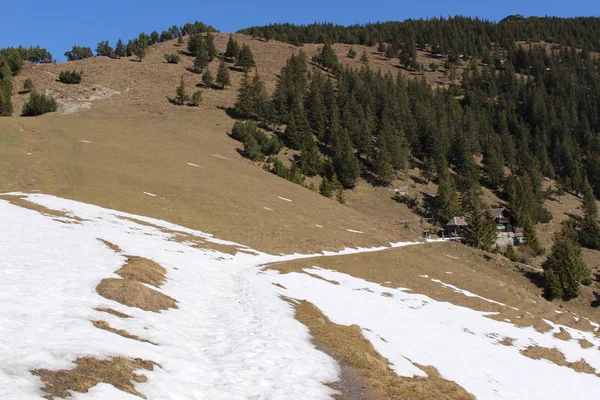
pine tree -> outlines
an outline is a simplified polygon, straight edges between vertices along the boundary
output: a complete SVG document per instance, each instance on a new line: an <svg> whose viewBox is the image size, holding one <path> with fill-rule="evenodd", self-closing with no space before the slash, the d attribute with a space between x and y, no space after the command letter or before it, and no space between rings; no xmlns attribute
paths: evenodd
<svg viewBox="0 0 600 400"><path fill-rule="evenodd" d="M381 149L375 152L374 167L374 172L381 183L386 186L391 184L395 178L395 172L388 152L384 149Z"/></svg>
<svg viewBox="0 0 600 400"><path fill-rule="evenodd" d="M174 101L175 104L181 106L185 104L189 99L189 97L186 93L185 86L183 78L183 74L180 79L180 83L176 89L176 95Z"/></svg>
<svg viewBox="0 0 600 400"><path fill-rule="evenodd" d="M332 189L335 193L336 199L340 204L345 204L345 200L344 189L343 185L338 178L338 176L334 173L332 177L331 184Z"/></svg>
<svg viewBox="0 0 600 400"><path fill-rule="evenodd" d="M202 77L202 81L205 86L209 89L211 88L214 82L214 79L209 69L208 70L207 68Z"/></svg>
<svg viewBox="0 0 600 400"><path fill-rule="evenodd" d="M583 261L583 256L582 251L577 242L577 234L575 230L573 222L568 220L563 222L560 231L555 233L551 252L542 266L545 272L545 286L546 290L545 295L550 300L561 297L566 300L579 296L580 292L580 283L585 283L590 280L590 271Z"/></svg>
<svg viewBox="0 0 600 400"><path fill-rule="evenodd" d="M320 175L322 167L320 152L315 142L313 141L312 145L306 146L301 150L299 161L300 167L303 173L308 176Z"/></svg>
<svg viewBox="0 0 600 400"><path fill-rule="evenodd" d="M494 189L498 189L503 184L505 176L504 169L504 160L500 140L496 135L492 135L489 139L483 154L483 158L484 172L486 176L486 180L489 186Z"/></svg>
<svg viewBox="0 0 600 400"><path fill-rule="evenodd" d="M29 92L33 91L34 87L33 81L29 78L28 78L24 81L23 86L23 91L25 92Z"/></svg>
<svg viewBox="0 0 600 400"><path fill-rule="evenodd" d="M328 180L326 176L324 176L319 187L319 193L324 196L331 198L333 194L333 190L331 181Z"/></svg>
<svg viewBox="0 0 600 400"><path fill-rule="evenodd" d="M385 53L386 49L385 43L384 42L380 42L378 43L377 52L381 53Z"/></svg>
<svg viewBox="0 0 600 400"><path fill-rule="evenodd" d="M214 38L212 34L208 33L207 34L205 38L205 44L208 57L210 62L215 58L218 54L214 41Z"/></svg>
<svg viewBox="0 0 600 400"><path fill-rule="evenodd" d="M366 64L369 61L368 56L366 50L363 50L360 60L361 62Z"/></svg>
<svg viewBox="0 0 600 400"><path fill-rule="evenodd" d="M225 86L231 85L229 70L226 65L225 62L221 61L218 68L216 79L217 84L221 85L221 89L225 89Z"/></svg>
<svg viewBox="0 0 600 400"><path fill-rule="evenodd" d="M465 203L465 207L467 212L466 219L467 225L463 227L463 234L466 242L472 246L486 251L490 251L496 240L497 236L497 230L495 221L490 212L489 208L480 197L472 196Z"/></svg>
<svg viewBox="0 0 600 400"><path fill-rule="evenodd" d="M195 107L199 106L201 104L202 100L202 92L198 90L194 92L191 98L189 105Z"/></svg>
<svg viewBox="0 0 600 400"><path fill-rule="evenodd" d="M126 48L122 40L120 39L119 39L116 45L114 53L115 57L119 58L127 56L126 49Z"/></svg>
<svg viewBox="0 0 600 400"><path fill-rule="evenodd" d="M353 59L355 58L357 54L355 50L352 48L350 48L347 54L347 57Z"/></svg>
<svg viewBox="0 0 600 400"><path fill-rule="evenodd" d="M600 225L598 222L598 211L595 198L594 193L587 179L584 180L583 195L583 202L582 206L584 214L583 220L581 224L579 233L581 246L596 250L600 249Z"/></svg>
<svg viewBox="0 0 600 400"><path fill-rule="evenodd" d="M544 253L544 249L539 242L535 225L532 221L530 217L526 217L525 221L523 223L523 233L526 243L527 247L533 251L535 255L540 255Z"/></svg>
<svg viewBox="0 0 600 400"><path fill-rule="evenodd" d="M438 187L436 199L436 212L444 224L453 218L462 214L459 194L456 188L453 176L448 171L447 167L442 169L438 175Z"/></svg>
<svg viewBox="0 0 600 400"><path fill-rule="evenodd" d="M110 46L108 41L103 41L98 43L96 50L96 54L97 56L101 56L114 57L114 49Z"/></svg>
<svg viewBox="0 0 600 400"><path fill-rule="evenodd" d="M256 65L252 51L248 45L244 44L239 52L239 55L237 59L237 65L243 68L246 73L251 67L255 67Z"/></svg>
<svg viewBox="0 0 600 400"><path fill-rule="evenodd" d="M196 71L201 72L207 67L210 61L210 59L206 48L207 47L203 44L199 46L198 46L193 66ZM203 43L204 42L202 40L201 43Z"/></svg>
<svg viewBox="0 0 600 400"><path fill-rule="evenodd" d="M131 51L132 51L132 54L136 56L138 61L141 62L145 57L147 53L148 45L148 38L146 34L141 33L138 38L134 39Z"/></svg>
<svg viewBox="0 0 600 400"><path fill-rule="evenodd" d="M2 61L2 56L0 53L0 116L11 116L13 111L13 106L11 101L12 89L12 72L8 62Z"/></svg>
<svg viewBox="0 0 600 400"><path fill-rule="evenodd" d="M233 60L237 60L239 56L240 50L239 44L234 40L232 35L230 35L224 55L224 57L233 61Z"/></svg>
<svg viewBox="0 0 600 400"><path fill-rule="evenodd" d="M360 163L356 157L352 143L349 137L347 129L345 129L334 138L333 159L333 163L335 171L340 182L344 188L353 188L357 184L361 171Z"/></svg>

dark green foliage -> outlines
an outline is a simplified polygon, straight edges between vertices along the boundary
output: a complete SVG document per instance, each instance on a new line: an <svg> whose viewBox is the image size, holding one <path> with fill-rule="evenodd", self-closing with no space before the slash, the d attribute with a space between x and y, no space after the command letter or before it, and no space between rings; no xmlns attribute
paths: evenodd
<svg viewBox="0 0 600 400"><path fill-rule="evenodd" d="M155 43L160 43L161 39L159 33L156 31L154 31L150 34L149 39L149 44L152 45L157 44Z"/></svg>
<svg viewBox="0 0 600 400"><path fill-rule="evenodd" d="M16 75L21 69L23 65L23 61L27 61L37 63L50 63L54 62L51 54L44 48L38 46L26 48L22 46L13 49L12 47L0 49L0 58L8 62L11 68L13 75Z"/></svg>
<svg viewBox="0 0 600 400"><path fill-rule="evenodd" d="M11 67L2 54L0 54L0 116L11 116L13 111L13 106L11 101L12 89L12 74Z"/></svg>
<svg viewBox="0 0 600 400"><path fill-rule="evenodd" d="M264 131L258 128L254 121L239 122L239 121L234 124L231 135L232 138L241 142L244 144L243 155L248 158L255 161L262 161L265 157L278 154L281 149L281 144L275 135L267 136Z"/></svg>
<svg viewBox="0 0 600 400"><path fill-rule="evenodd" d="M265 115L265 107L268 100L264 83L257 73L252 79L247 75L244 76L242 83L238 92L238 96L235 108L236 113L243 118L262 117Z"/></svg>
<svg viewBox="0 0 600 400"><path fill-rule="evenodd" d="M368 63L369 59L368 58L367 52L364 50L363 50L360 60L360 61L364 63Z"/></svg>
<svg viewBox="0 0 600 400"><path fill-rule="evenodd" d="M185 104L189 99L189 97L186 92L185 85L183 78L183 76L181 76L180 80L180 84L177 86L176 91L176 95L173 101L174 103L175 104L181 106Z"/></svg>
<svg viewBox="0 0 600 400"><path fill-rule="evenodd" d="M352 48L350 48L347 54L347 57L352 59L356 57L357 55L356 51Z"/></svg>
<svg viewBox="0 0 600 400"><path fill-rule="evenodd" d="M319 193L324 196L329 198L333 196L333 186L326 176L324 176L320 184L319 189Z"/></svg>
<svg viewBox="0 0 600 400"><path fill-rule="evenodd" d="M589 182L585 179L583 190L583 202L582 206L584 214L583 222L581 222L579 235L580 243L584 247L596 250L600 250L600 225L598 222L598 211L594 194Z"/></svg>
<svg viewBox="0 0 600 400"><path fill-rule="evenodd" d="M39 94L35 91L31 93L28 102L23 106L22 113L23 116L37 116L42 115L49 112L55 112L57 109L57 103L53 98L49 97L44 94Z"/></svg>
<svg viewBox="0 0 600 400"><path fill-rule="evenodd" d="M72 71L60 71L59 75L57 80L62 83L67 84L78 84L81 82L82 78L82 72Z"/></svg>
<svg viewBox="0 0 600 400"><path fill-rule="evenodd" d="M499 189L503 183L505 178L504 167L504 159L500 138L496 135L492 135L489 139L487 144L483 153L483 159L484 171L486 179L486 183L493 189Z"/></svg>
<svg viewBox="0 0 600 400"><path fill-rule="evenodd" d="M578 244L578 239L573 222L568 220L562 223L561 230L555 234L551 252L542 266L545 272L545 295L550 300L557 298L562 298L566 300L579 296L580 292L580 282L590 280L590 271L583 261L582 251Z"/></svg>
<svg viewBox="0 0 600 400"><path fill-rule="evenodd" d="M505 257L514 262L519 262L520 260L518 256L515 251L514 247L512 244L508 244L510 245L507 245L506 251L504 254Z"/></svg>
<svg viewBox="0 0 600 400"><path fill-rule="evenodd" d="M239 52L236 65L240 66L246 73L251 67L255 67L256 65L252 51L248 45L244 44Z"/></svg>
<svg viewBox="0 0 600 400"><path fill-rule="evenodd" d="M181 58L178 54L164 54L164 57L167 63L176 64L177 64L180 62Z"/></svg>
<svg viewBox="0 0 600 400"><path fill-rule="evenodd" d="M210 71L210 70L207 69L202 76L202 81L205 86L210 89L214 83L214 79Z"/></svg>
<svg viewBox="0 0 600 400"><path fill-rule="evenodd" d="M320 175L322 168L321 156L317 146L314 142L312 146L308 146L303 148L300 154L299 162L300 168L305 175L310 176Z"/></svg>
<svg viewBox="0 0 600 400"><path fill-rule="evenodd" d="M460 201L460 197L455 185L454 177L448 172L447 168L443 168L438 177L438 188L437 195L435 199L435 211L439 218L441 219L442 223L446 223L454 217L463 215Z"/></svg>
<svg viewBox="0 0 600 400"><path fill-rule="evenodd" d="M115 55L115 50L110 46L108 41L103 41L98 43L96 50L96 56L101 56L114 57Z"/></svg>
<svg viewBox="0 0 600 400"><path fill-rule="evenodd" d="M229 59L233 61L238 59L240 51L240 47L238 43L234 40L232 36L230 35L224 55L224 57Z"/></svg>
<svg viewBox="0 0 600 400"><path fill-rule="evenodd" d="M356 156L351 142L347 130L344 130L335 136L333 148L334 152L333 159L333 163L335 171L340 182L344 188L353 188L357 184L361 171L361 166Z"/></svg>
<svg viewBox="0 0 600 400"><path fill-rule="evenodd" d="M466 219L467 225L463 227L463 235L467 244L486 251L490 251L496 240L497 234L496 223L490 212L489 208L480 197L470 196L465 203Z"/></svg>
<svg viewBox="0 0 600 400"><path fill-rule="evenodd" d="M148 37L145 33L140 33L139 37L132 41L131 48L131 54L135 56L140 63L145 57L147 53L148 45Z"/></svg>
<svg viewBox="0 0 600 400"><path fill-rule="evenodd" d="M304 177L300 171L295 164L292 164L291 168L287 168L277 157L274 157L273 166L271 172L278 176L297 184L304 184Z"/></svg>
<svg viewBox="0 0 600 400"><path fill-rule="evenodd" d="M532 221L528 216L522 223L523 227L523 234L525 239L525 243L528 248L536 255L540 255L544 253L544 249L540 245L535 225Z"/></svg>
<svg viewBox="0 0 600 400"><path fill-rule="evenodd" d="M25 92L29 92L33 91L34 87L33 81L29 78L28 78L24 81L23 86L23 91Z"/></svg>
<svg viewBox="0 0 600 400"><path fill-rule="evenodd" d="M88 47L83 47L74 45L71 50L64 53L64 54L68 61L72 61L79 60L92 57L93 55L92 49Z"/></svg>
<svg viewBox="0 0 600 400"><path fill-rule="evenodd" d="M212 61L218 54L214 41L214 38L212 34L208 33L206 34L205 40L206 50L208 55L209 61L213 62Z"/></svg>
<svg viewBox="0 0 600 400"><path fill-rule="evenodd" d="M275 91L273 95L273 102L277 117L280 122L289 122L291 110L297 111L302 108L308 84L308 70L307 59L305 53L301 51L296 55L292 55L288 60L285 66L280 73Z"/></svg>
<svg viewBox="0 0 600 400"><path fill-rule="evenodd" d="M229 70L225 62L221 61L218 68L216 79L216 83L220 85L222 89L231 84Z"/></svg>
<svg viewBox="0 0 600 400"><path fill-rule="evenodd" d="M126 47L121 39L119 39L116 45L114 53L114 56L118 58L125 57L127 56L127 51Z"/></svg>
<svg viewBox="0 0 600 400"><path fill-rule="evenodd" d="M191 97L189 105L193 107L196 107L200 105L202 101L202 92L198 90L196 91L195 91Z"/></svg>
<svg viewBox="0 0 600 400"><path fill-rule="evenodd" d="M202 44L197 49L195 55L194 64L194 69L199 72L201 72L207 67L210 62L210 58L206 46ZM199 43L203 43L203 42L200 36L201 42Z"/></svg>
<svg viewBox="0 0 600 400"><path fill-rule="evenodd" d="M335 53L332 48L329 44L325 44L319 51L312 59L313 62L319 65L326 70L332 71L333 72L338 70L340 64L336 54Z"/></svg>

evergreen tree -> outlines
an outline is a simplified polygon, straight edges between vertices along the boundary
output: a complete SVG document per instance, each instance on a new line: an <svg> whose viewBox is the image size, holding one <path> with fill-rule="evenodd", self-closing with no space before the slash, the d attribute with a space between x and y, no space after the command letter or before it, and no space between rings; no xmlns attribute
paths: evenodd
<svg viewBox="0 0 600 400"><path fill-rule="evenodd" d="M237 59L237 65L241 67L246 73L251 67L255 67L256 65L252 51L248 45L244 44L239 52L239 55Z"/></svg>
<svg viewBox="0 0 600 400"><path fill-rule="evenodd" d="M490 212L489 208L479 196L470 196L465 203L467 225L463 227L463 234L467 243L472 246L489 252L496 241L497 235L496 223Z"/></svg>
<svg viewBox="0 0 600 400"><path fill-rule="evenodd" d="M29 78L27 78L24 82L23 87L23 91L25 92L29 92L33 91L34 87L33 81Z"/></svg>
<svg viewBox="0 0 600 400"><path fill-rule="evenodd" d="M303 173L307 176L312 176L319 175L321 172L322 166L320 153L316 143L313 142L313 144L305 147L301 151L299 161L300 167Z"/></svg>
<svg viewBox="0 0 600 400"><path fill-rule="evenodd" d="M374 172L378 179L382 184L387 186L391 184L395 178L395 174L389 153L385 149L381 149L375 152L374 167Z"/></svg>
<svg viewBox="0 0 600 400"><path fill-rule="evenodd" d="M460 197L455 185L454 177L448 171L447 166L438 173L438 187L436 199L436 213L441 219L443 223L446 223L454 217L462 215Z"/></svg>
<svg viewBox="0 0 600 400"><path fill-rule="evenodd" d="M237 60L239 56L240 50L239 44L234 40L232 35L230 35L224 55L224 57L232 61Z"/></svg>
<svg viewBox="0 0 600 400"><path fill-rule="evenodd" d="M202 92L198 90L194 92L191 98L189 105L195 107L199 106L201 104L202 100Z"/></svg>
<svg viewBox="0 0 600 400"><path fill-rule="evenodd" d="M584 263L583 258L582 251L577 242L577 234L571 221L564 221L559 231L555 233L551 252L542 266L545 272L545 279L546 297L550 300L561 297L566 300L579 296L580 292L580 283L586 283L590 281L590 271Z"/></svg>
<svg viewBox="0 0 600 400"><path fill-rule="evenodd" d="M324 196L327 197L331 198L333 194L333 189L331 181L328 180L326 176L324 176L319 187L319 193Z"/></svg>
<svg viewBox="0 0 600 400"><path fill-rule="evenodd" d="M344 189L343 185L340 181L335 173L332 175L331 186L332 188L335 193L336 199L340 204L345 204L345 200Z"/></svg>
<svg viewBox="0 0 600 400"><path fill-rule="evenodd" d="M350 48L347 54L347 57L353 59L355 58L357 54L355 50L352 48Z"/></svg>
<svg viewBox="0 0 600 400"><path fill-rule="evenodd" d="M0 54L0 116L11 116L13 111L13 106L11 101L12 89L13 89L12 82L12 71L10 67L9 63L4 60L2 54Z"/></svg>
<svg viewBox="0 0 600 400"><path fill-rule="evenodd" d="M225 86L231 85L229 70L226 65L223 61L221 61L218 68L216 79L217 84L221 85L221 88L225 90Z"/></svg>
<svg viewBox="0 0 600 400"><path fill-rule="evenodd" d="M98 43L96 50L96 54L97 56L101 56L114 57L114 49L110 46L108 41L103 41Z"/></svg>
<svg viewBox="0 0 600 400"><path fill-rule="evenodd" d="M245 74L238 92L238 97L235 106L235 110L237 114L244 118L261 117L265 115L266 106L268 98L264 84L257 73L251 80L247 74L246 74Z"/></svg>
<svg viewBox="0 0 600 400"><path fill-rule="evenodd" d="M206 49L209 60L209 61L213 62L212 61L218 54L214 41L214 38L212 34L208 33L206 34L205 41Z"/></svg>
<svg viewBox="0 0 600 400"><path fill-rule="evenodd" d="M489 186L494 189L498 189L503 184L505 176L504 169L504 160L500 140L496 135L492 135L489 139L484 151L483 158L484 172L486 176L486 180Z"/></svg>
<svg viewBox="0 0 600 400"><path fill-rule="evenodd" d="M202 77L202 81L205 86L209 89L211 88L214 82L214 79L209 69L208 70L207 68Z"/></svg>
<svg viewBox="0 0 600 400"><path fill-rule="evenodd" d="M93 53L91 48L87 47L82 47L74 45L71 50L64 53L64 54L68 61L73 61L93 57Z"/></svg>
<svg viewBox="0 0 600 400"><path fill-rule="evenodd" d="M338 70L339 66L339 61L330 44L326 43L320 50L318 54L313 57L313 61L321 65L325 69L334 72Z"/></svg>
<svg viewBox="0 0 600 400"><path fill-rule="evenodd" d="M588 248L598 250L600 249L600 225L598 222L598 211L594 194L592 189L587 179L584 180L583 195L583 201L582 206L584 214L583 220L581 224L579 233L581 246Z"/></svg>
<svg viewBox="0 0 600 400"><path fill-rule="evenodd" d="M343 131L334 138L333 159L334 168L341 185L345 188L353 188L357 184L361 171L360 163L356 157L347 130L341 130Z"/></svg>
<svg viewBox="0 0 600 400"><path fill-rule="evenodd" d="M52 98L43 94L39 94L35 91L31 93L28 101L24 105L22 111L22 116L38 116L50 112L55 112L58 106L56 101Z"/></svg>
<svg viewBox="0 0 600 400"><path fill-rule="evenodd" d="M363 50L360 60L361 62L366 64L369 61L368 56L366 50Z"/></svg>
<svg viewBox="0 0 600 400"><path fill-rule="evenodd" d="M185 104L189 99L189 97L186 92L183 78L183 74L180 79L180 83L176 89L176 95L174 101L175 104L181 106Z"/></svg>
<svg viewBox="0 0 600 400"><path fill-rule="evenodd" d="M127 55L126 50L126 48L122 40L120 39L119 39L116 45L114 53L115 57L119 58L128 56Z"/></svg>
<svg viewBox="0 0 600 400"><path fill-rule="evenodd" d="M197 47L196 53L193 66L195 70L201 73L208 65L210 61L206 46L203 43L204 43L201 39L200 43L202 44Z"/></svg>
<svg viewBox="0 0 600 400"><path fill-rule="evenodd" d="M527 247L533 251L535 255L540 255L544 253L544 249L539 242L535 225L532 221L530 217L526 217L523 223L523 232Z"/></svg>
<svg viewBox="0 0 600 400"><path fill-rule="evenodd" d="M148 36L143 33L141 33L138 38L134 39L132 49L132 54L136 56L140 63L145 57L147 53L148 45Z"/></svg>

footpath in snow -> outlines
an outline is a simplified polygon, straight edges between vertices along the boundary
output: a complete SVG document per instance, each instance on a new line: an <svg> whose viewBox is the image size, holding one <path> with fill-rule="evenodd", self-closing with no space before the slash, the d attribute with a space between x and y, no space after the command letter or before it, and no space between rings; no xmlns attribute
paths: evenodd
<svg viewBox="0 0 600 400"><path fill-rule="evenodd" d="M435 366L446 379L453 380L480 399L595 398L600 391L600 378L592 374L579 373L543 360L531 360L518 352L531 344L558 348L570 362L583 359L600 373L600 341L592 334L567 328L573 338L587 338L595 347L583 350L576 341L561 341L548 334L487 318L484 313L434 300L407 290L384 287L337 272L312 267L309 272L315 276L298 273L283 275L271 270L262 271L261 265L317 255L272 256L199 232L154 219L132 215L46 195L25 195L27 200L78 219L47 215L0 200L0 283L0 399L31 399L43 396L41 379L29 372L34 369L73 369L73 361L82 356L105 358L117 356L150 360L159 364L153 371L141 371L149 380L135 384L136 390L150 399L327 399L335 392L323 383L338 380L339 368L333 359L313 346L307 329L293 318L293 308L280 295L314 302L334 323L359 325L378 351L392 362L397 373L407 376L425 375L414 363ZM177 300L177 308L157 313L123 305L100 296L95 288L104 278L119 278L115 273L126 261L125 255L144 257L165 267L167 282L157 290ZM137 398L102 382L86 393L73 393L74 398L130 399ZM234 255L204 248L192 242L174 240L175 230L216 245L226 245L240 250ZM139 342L95 327L91 322L101 320L153 343ZM99 307L110 308L133 317L124 318L94 310ZM500 337L515 338L514 346L502 346L497 343ZM97 239L107 240L123 250L119 254ZM378 249L346 249L342 254L382 250ZM341 283L336 286L318 277Z"/></svg>

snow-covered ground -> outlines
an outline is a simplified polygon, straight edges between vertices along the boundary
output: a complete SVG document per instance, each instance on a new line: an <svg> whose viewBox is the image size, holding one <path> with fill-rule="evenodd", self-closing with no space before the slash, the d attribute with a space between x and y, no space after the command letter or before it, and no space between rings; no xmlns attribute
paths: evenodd
<svg viewBox="0 0 600 400"><path fill-rule="evenodd" d="M285 275L260 269L261 264L317 255L272 256L196 231L154 219L127 214L45 195L27 195L27 200L81 218L81 223L67 223L70 219L41 214L0 200L0 372L0 399L28 399L43 396L41 379L28 372L32 369L62 369L74 367L73 361L81 356L109 357L121 356L151 360L163 366L142 373L149 379L135 388L149 399L327 399L334 391L323 383L337 380L339 371L333 359L313 347L307 329L294 319L292 307L278 296L310 300L335 323L360 325L377 350L394 364L393 368L401 375L425 375L413 362L436 367L445 378L453 380L481 399L596 398L600 390L600 378L541 360L537 361L522 356L518 350L533 344L560 349L570 362L583 358L600 372L600 342L591 334L566 328L573 338L587 338L595 347L583 350L575 340L563 341L539 332L486 318L485 314L402 290L385 287L333 271L313 267L311 274L341 283L337 285L305 274L293 273ZM94 289L102 279L111 277L125 262L124 254L152 259L167 269L167 282L158 290L178 300L178 308L156 313L128 307L100 296ZM167 229L188 233L209 242L234 246L242 250L235 255L194 247L190 243L174 241ZM137 399L106 384L98 385L85 394L74 393L74 398ZM90 320L105 320L112 326L158 344L138 342L94 327ZM109 307L134 317L126 319L93 310L97 307ZM97 239L105 239L123 249L123 254L116 253ZM503 336L516 339L514 347L496 344ZM345 254L381 249L346 249ZM136 220L164 228L140 224Z"/></svg>

